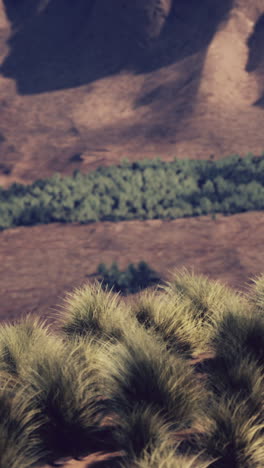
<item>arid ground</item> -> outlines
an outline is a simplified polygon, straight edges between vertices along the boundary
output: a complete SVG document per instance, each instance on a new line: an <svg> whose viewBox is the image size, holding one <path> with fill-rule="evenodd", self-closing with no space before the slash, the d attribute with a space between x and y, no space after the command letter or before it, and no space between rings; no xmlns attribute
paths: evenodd
<svg viewBox="0 0 264 468"><path fill-rule="evenodd" d="M55 171L70 175L75 168L88 172L98 165L114 164L126 157L132 160L159 157L168 160L179 158L207 159L213 154L216 159L235 153L246 155L249 151L259 156L264 150L263 121L264 9L262 0L191 0L187 1L171 0L116 0L112 3L107 0L77 0L73 2L61 0L0 0L0 127L1 158L0 163L0 184L7 186L13 181L30 182L36 178L49 176Z"/></svg>
<svg viewBox="0 0 264 468"><path fill-rule="evenodd" d="M122 271L130 262L135 263L144 260L165 279L169 279L169 270L183 267L194 268L194 272L207 275L242 291L246 289L246 284L250 278L261 273L264 269L263 237L264 233L264 213L255 211L231 216L218 215L215 221L208 216L168 221L163 220L131 221L116 223L104 222L85 225L71 225L57 224L9 229L0 233L0 272L1 320L7 320L29 312L37 313L43 316L55 317L56 310L66 292L88 281L93 281L99 263L104 262L109 266L115 259Z"/></svg>
<svg viewBox="0 0 264 468"><path fill-rule="evenodd" d="M38 178L47 177L54 173L71 174L75 168L88 173L98 166L116 164L123 158L134 160L159 157L167 161L175 158L208 159L212 155L217 159L236 153L243 156L250 152L258 156L264 152L264 0L133 0L99 0L55 0L0 0L0 185L7 187L14 182L30 183ZM9 229L0 233L0 321L10 320L29 312L34 312L52 321L66 291L93 279L98 265L102 261L108 265L115 259L122 270L129 264L144 260L165 279L169 279L169 270L185 266L243 291L250 278L264 271L264 212L250 212L227 217L220 215L214 221L210 216L169 221L134 221L115 223L103 222L87 225L55 224Z"/></svg>

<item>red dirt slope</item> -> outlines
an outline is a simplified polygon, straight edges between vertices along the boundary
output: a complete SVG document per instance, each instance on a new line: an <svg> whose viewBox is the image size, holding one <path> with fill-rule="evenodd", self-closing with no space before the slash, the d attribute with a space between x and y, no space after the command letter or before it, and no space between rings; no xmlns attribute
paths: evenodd
<svg viewBox="0 0 264 468"><path fill-rule="evenodd" d="M218 214L216 221L207 216L166 221L159 220L139 221L131 221L116 223L105 222L86 225L77 225L53 224L29 228L21 227L0 232L0 295L1 299L0 320L8 320L28 312L34 312L44 316L54 316L54 311L62 301L65 292L88 281L93 281L99 262L105 262L108 266L115 259L121 270L125 269L129 262L136 263L143 259L165 279L169 278L168 270L185 266L189 268L193 267L196 273L202 273L243 291L250 277L264 272L263 234L264 230L264 212L250 212L227 217Z"/></svg>
<svg viewBox="0 0 264 468"><path fill-rule="evenodd" d="M69 174L76 168L89 171L98 165L116 163L125 156L133 160L160 156L168 161L175 157L204 159L213 154L218 158L234 153L244 155L250 152L261 154L264 150L263 121L263 71L264 57L263 0L188 0L114 0L116 2L87 0L19 0L0 0L0 111L1 115L0 130L1 159L0 164L0 184L7 185L16 180L26 182L58 172Z"/></svg>

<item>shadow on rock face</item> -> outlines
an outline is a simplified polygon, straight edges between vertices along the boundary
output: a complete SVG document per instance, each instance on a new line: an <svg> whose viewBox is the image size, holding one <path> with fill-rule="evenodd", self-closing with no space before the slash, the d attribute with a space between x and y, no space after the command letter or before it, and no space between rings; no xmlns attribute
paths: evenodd
<svg viewBox="0 0 264 468"><path fill-rule="evenodd" d="M226 19L233 4L233 0L144 0L73 0L3 0L7 15L13 26L9 41L10 51L0 68L0 72L5 76L16 80L18 92L22 94L32 94L76 87L127 69L137 73L149 72L179 61L206 48L210 43L220 23Z"/></svg>
<svg viewBox="0 0 264 468"><path fill-rule="evenodd" d="M247 63L245 68L247 72L256 72L257 75L260 82L260 86L263 94L263 82L264 60L264 13L258 19L255 25L254 29L252 33L248 39L247 43L249 50ZM264 93L253 105L264 107Z"/></svg>

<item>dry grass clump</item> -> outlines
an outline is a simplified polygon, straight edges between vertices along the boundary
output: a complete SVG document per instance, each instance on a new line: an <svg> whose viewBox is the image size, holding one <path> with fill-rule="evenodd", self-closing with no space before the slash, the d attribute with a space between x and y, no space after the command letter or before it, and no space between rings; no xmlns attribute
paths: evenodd
<svg viewBox="0 0 264 468"><path fill-rule="evenodd" d="M247 295L248 301L252 308L255 312L258 312L263 314L264 310L264 273L261 274L255 277L251 278L252 283L250 285L248 282Z"/></svg>
<svg viewBox="0 0 264 468"><path fill-rule="evenodd" d="M48 454L45 451L43 445L38 433L42 423L42 413L37 409L30 408L32 403L31 399L36 397L32 393L28 394L29 385L19 386L12 378L8 378L5 373L0 376L0 468L25 468L34 466L43 458Z"/></svg>
<svg viewBox="0 0 264 468"><path fill-rule="evenodd" d="M114 342L118 340L122 337L123 331L128 326L129 314L120 297L119 293L115 293L111 290L103 289L101 282L95 280L95 284L88 284L81 288L77 288L72 292L67 293L61 310L57 315L58 323L61 328L62 333L66 335L68 339L79 337L81 338L90 335L102 340L109 340Z"/></svg>
<svg viewBox="0 0 264 468"><path fill-rule="evenodd" d="M163 442L158 447L154 447L149 451L145 451L140 459L135 459L133 464L133 468L197 468L199 465L199 468L207 468L211 466L213 460L205 460L202 451L196 455L183 455L179 454L180 444L173 447L166 442ZM122 465L122 468L127 468L128 465Z"/></svg>
<svg viewBox="0 0 264 468"><path fill-rule="evenodd" d="M195 351L199 341L196 336L196 326L195 321L190 320L189 315L185 313L180 301L174 298L158 293L156 289L142 291L130 307L131 314L151 335L155 334L157 338L160 338L165 343L168 350L184 357L190 358Z"/></svg>
<svg viewBox="0 0 264 468"><path fill-rule="evenodd" d="M56 333L52 332L44 321L30 315L14 323L0 326L0 468L32 468L52 464L63 458L81 459L94 453L111 453L112 457L104 460L95 458L91 466L110 468L225 468L259 468L264 466L264 299L262 279L257 279L247 298L216 282L183 270L174 273L167 285L141 292L132 304L126 305L118 294L103 290L100 283L88 284L67 295L63 308L59 313Z"/></svg>
<svg viewBox="0 0 264 468"><path fill-rule="evenodd" d="M165 293L165 296L175 300L177 304L177 314L183 317L191 323L194 330L192 337L193 342L196 348L196 353L198 354L210 348L210 342L212 335L220 322L230 310L236 313L242 310L248 310L248 304L246 298L240 292L231 290L230 288L218 281L212 280L203 275L195 275L192 269L189 273L184 267L180 270L175 270L171 272L171 281L166 281L164 285L160 285L159 289Z"/></svg>
<svg viewBox="0 0 264 468"><path fill-rule="evenodd" d="M155 445L172 438L176 431L192 427L199 420L203 417L206 401L206 391L195 377L195 371L180 355L176 356L171 354L163 343L146 332L143 328L138 326L132 330L128 330L122 342L115 346L106 345L104 363L107 363L104 384L107 396L112 402L114 410L119 416L119 427L116 433L118 446L127 452L127 458L133 460L134 455L138 458L144 450L151 445Z"/></svg>
<svg viewBox="0 0 264 468"><path fill-rule="evenodd" d="M0 329L0 372L6 371L14 376L20 375L24 368L30 365L30 360L39 355L45 353L49 355L49 348L59 350L60 346L60 341L51 332L46 322L38 317L29 314L21 320L18 320L11 324L9 323L1 324Z"/></svg>
<svg viewBox="0 0 264 468"><path fill-rule="evenodd" d="M113 438L112 427L100 426L101 419L113 411L108 402L104 399L100 383L102 379L100 368L97 363L101 346L91 337L82 341L74 340L69 344L58 337L46 340L46 348L34 344L35 334L31 333L32 342L27 334L21 334L21 323L4 328L8 331L9 342L13 345L12 350L16 348L15 344L19 337L25 337L21 361L18 353L9 368L6 364L3 374L6 378L10 370L10 376L14 375L13 380L9 380L10 384L14 381L17 389L21 394L22 404L28 414L37 415L38 424L36 427L34 417L28 422L29 430L32 425L32 435L40 441L40 449L41 456L39 463L53 463L60 458L69 457L78 458L95 452L113 450L116 446ZM26 347L28 351L28 363L25 357ZM26 386L26 393L21 391ZM7 338L3 332L2 337ZM19 371L14 372L14 368Z"/></svg>
<svg viewBox="0 0 264 468"><path fill-rule="evenodd" d="M211 424L205 434L198 439L197 446L205 451L209 457L216 457L216 460L210 466L217 468L235 467L242 468L260 468L264 466L264 426L263 413L260 421L259 414L250 415L251 411L249 411L247 399L241 400L237 398L235 392L232 397L224 395L216 401L213 401L209 409L209 413L211 420Z"/></svg>

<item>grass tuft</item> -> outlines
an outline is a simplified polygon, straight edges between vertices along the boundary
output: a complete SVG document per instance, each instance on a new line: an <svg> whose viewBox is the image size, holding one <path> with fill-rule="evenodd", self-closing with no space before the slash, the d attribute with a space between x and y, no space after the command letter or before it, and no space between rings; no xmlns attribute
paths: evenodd
<svg viewBox="0 0 264 468"><path fill-rule="evenodd" d="M52 335L45 321L35 316L29 315L13 323L0 324L0 372L4 371L14 376L18 377L25 367L27 367L32 356L42 354L51 347L60 347L56 337Z"/></svg>
<svg viewBox="0 0 264 468"><path fill-rule="evenodd" d="M198 445L199 449L203 449L209 457L218 459L212 463L212 467L217 468L224 468L228 467L241 468L260 468L264 466L264 420L260 424L257 415L249 417L247 401L239 401L236 396L230 397L223 395L218 401L212 402L209 412L211 417L211 426Z"/></svg>
<svg viewBox="0 0 264 468"><path fill-rule="evenodd" d="M255 312L260 312L263 316L264 310L264 273L261 274L252 278L251 279L252 283L250 285L248 282L247 294L248 300L251 306Z"/></svg>
<svg viewBox="0 0 264 468"><path fill-rule="evenodd" d="M39 435L49 456L45 461L50 463L65 457L79 458L101 450L111 451L116 449L111 426L100 426L103 418L112 411L102 392L101 382L102 380L100 368L97 361L99 354L99 346L94 344L94 339L83 341L75 341L64 345L60 351L51 349L49 354L37 356L31 363L24 375L24 379L30 382L30 392L36 396L31 405L32 410L41 412L44 422L40 429Z"/></svg>
<svg viewBox="0 0 264 468"><path fill-rule="evenodd" d="M93 284L88 284L80 288L75 289L72 293L68 293L65 299L63 309L58 316L58 321L61 327L61 331L70 339L76 337L83 337L92 335L96 337L100 340L118 341L122 337L123 331L128 325L128 320L132 321L128 314L127 309L124 305L118 293L113 293L112 290L108 291L103 289L102 284L97 281Z"/></svg>
<svg viewBox="0 0 264 468"><path fill-rule="evenodd" d="M115 435L119 446L123 448L126 452L126 456L123 457L123 463L132 463L134 459L138 458L145 452L150 453L153 447L159 447L166 442L167 445L173 445L173 432L171 428L171 424L166 422L165 416L152 405L142 404L137 405L128 413L124 417L118 427Z"/></svg>
<svg viewBox="0 0 264 468"><path fill-rule="evenodd" d="M22 388L13 378L6 379L1 374L0 403L0 468L30 468L40 464L43 459L47 455L38 434L43 421L42 413L37 409L32 408L33 401L36 396L29 391L29 387L26 383Z"/></svg>
<svg viewBox="0 0 264 468"><path fill-rule="evenodd" d="M207 381L208 387L214 392L215 401L223 395L225 395L229 398L236 396L237 401L247 401L248 417L256 416L260 421L264 421L264 410L263 406L264 396L264 376L263 369L261 369L255 361L248 357L240 359L238 357L235 362L226 361L225 359L216 357L210 361L210 366L207 370L209 376Z"/></svg>
<svg viewBox="0 0 264 468"><path fill-rule="evenodd" d="M52 334L45 321L30 315L14 323L0 326L0 468L35 468L47 464L54 465L64 458L81 459L91 454L101 454L91 465L100 468L244 468L260 468L264 466L264 317L262 311L262 286L264 276L257 280L247 298L214 281L183 270L174 272L172 280L166 285L143 291L129 305L112 291L104 291L101 284L86 285L68 294L63 309L58 318L59 325Z"/></svg>
<svg viewBox="0 0 264 468"><path fill-rule="evenodd" d="M197 455L180 455L178 452L179 445L175 445L174 448L167 443L168 442L163 442L157 447L150 451L145 451L141 457L141 458L133 460L133 465L129 465L134 468L210 468L212 461L206 460L205 461L203 451ZM123 465L122 468L128 468L128 465Z"/></svg>
<svg viewBox="0 0 264 468"><path fill-rule="evenodd" d="M166 345L167 349L177 354L180 354L184 357L190 358L199 346L200 342L197 332L196 322L190 316L182 305L180 301L175 298L158 293L157 290L146 290L139 295L131 306L131 313L144 328L151 334L161 338Z"/></svg>
<svg viewBox="0 0 264 468"><path fill-rule="evenodd" d="M226 362L231 365L238 359L249 357L256 360L260 366L264 367L264 315L263 317L250 311L245 314L242 310L240 313L228 312L219 323L216 331L212 339L211 344L218 357L225 359Z"/></svg>
<svg viewBox="0 0 264 468"><path fill-rule="evenodd" d="M189 271L185 268L181 268L183 269L171 271L171 280L165 282L165 284L159 286L160 290L175 300L179 309L178 313L186 316L189 323L191 323L194 330L193 336L198 354L210 348L210 340L218 326L218 324L229 311L236 313L241 310L248 310L248 304L244 295L238 291L233 291L221 282L210 279L203 275L194 274L193 268Z"/></svg>
<svg viewBox="0 0 264 468"><path fill-rule="evenodd" d="M155 419L157 411L162 417L164 422L174 431L187 428L203 415L203 405L206 392L196 378L194 371L188 363L182 357L173 355L167 351L166 346L145 331L141 326L129 331L122 342L115 346L105 346L105 351L108 361L105 376L105 386L107 394L112 401L115 409L123 422L128 418L130 422L134 411L148 408ZM138 436L138 426L133 424L133 433L129 432L129 439L136 440ZM125 431L129 431L127 426L123 426Z"/></svg>

